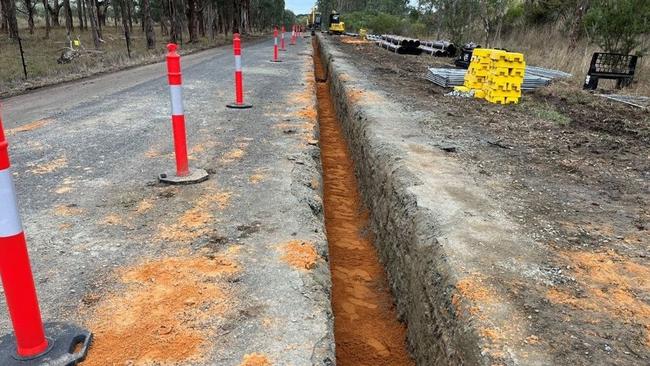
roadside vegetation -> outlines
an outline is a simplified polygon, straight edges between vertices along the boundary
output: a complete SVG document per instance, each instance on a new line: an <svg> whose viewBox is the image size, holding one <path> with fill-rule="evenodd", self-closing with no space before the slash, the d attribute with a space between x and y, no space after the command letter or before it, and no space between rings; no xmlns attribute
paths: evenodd
<svg viewBox="0 0 650 366"><path fill-rule="evenodd" d="M222 0L61 0L0 0L0 96L11 95L28 89L149 62L161 61L166 53L165 44L171 41L180 44L183 53L231 43L232 33L238 32L246 36L253 36L269 30L275 25L284 24L289 27L297 20L291 11L284 10L284 0L245 0L230 2Z"/></svg>
<svg viewBox="0 0 650 366"><path fill-rule="evenodd" d="M484 47L504 48L524 53L528 63L567 71L574 75L578 85L586 73L593 53L599 51L618 53L644 55L650 50L650 2L644 0L420 0L415 7L401 0L348 0L344 1L318 0L318 8L325 16L335 9L340 13L348 31L358 31L362 27L375 34L389 33L421 38L450 40L459 45L474 41ZM647 94L650 89L650 63L646 57L641 57L637 66L636 81L629 89ZM608 81L603 81L603 86L608 87Z"/></svg>

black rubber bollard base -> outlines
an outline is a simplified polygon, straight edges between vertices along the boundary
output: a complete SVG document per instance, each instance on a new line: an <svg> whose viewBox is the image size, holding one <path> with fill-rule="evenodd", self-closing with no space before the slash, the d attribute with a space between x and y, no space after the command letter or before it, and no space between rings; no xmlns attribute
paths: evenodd
<svg viewBox="0 0 650 366"><path fill-rule="evenodd" d="M58 366L74 366L85 359L92 339L92 334L88 331L71 324L53 322L44 324L46 334L49 344L48 349L41 355L29 358L25 358L17 355L16 350L15 338L13 334L6 335L0 338L0 365L5 366L35 366L39 365Z"/></svg>
<svg viewBox="0 0 650 366"><path fill-rule="evenodd" d="M279 63L283 61L281 60L270 60L269 62L275 63Z"/></svg>
<svg viewBox="0 0 650 366"><path fill-rule="evenodd" d="M225 106L228 108L235 109L245 109L252 108L252 105L248 104L243 104L231 103Z"/></svg>
<svg viewBox="0 0 650 366"><path fill-rule="evenodd" d="M158 178L161 183L165 183L173 185L186 185L200 183L205 181L209 179L209 175L206 170L200 169L190 169L190 174L186 176L178 177L180 176L171 175L165 174L167 173L160 174Z"/></svg>

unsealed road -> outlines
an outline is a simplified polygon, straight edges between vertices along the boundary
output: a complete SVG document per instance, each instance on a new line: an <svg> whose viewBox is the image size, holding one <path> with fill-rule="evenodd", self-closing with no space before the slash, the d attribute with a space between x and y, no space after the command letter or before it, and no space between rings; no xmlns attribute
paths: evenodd
<svg viewBox="0 0 650 366"><path fill-rule="evenodd" d="M209 181L195 186L167 187L156 182L155 176L174 167L171 134L168 86L163 62L39 91L5 100L3 115L9 142L15 180L44 320L74 321L89 327L97 336L86 363L96 365L154 362L161 363L239 365L244 360L297 365L327 364L333 356L329 284L326 243L323 232L318 150L312 141L315 118L309 38L281 53L284 63L269 63L273 45L270 40L243 47L245 97L255 108L248 110L228 110L224 106L233 100L233 58L230 46L183 57L184 95L191 166L204 168L212 174ZM3 303L0 318L0 334L11 332Z"/></svg>

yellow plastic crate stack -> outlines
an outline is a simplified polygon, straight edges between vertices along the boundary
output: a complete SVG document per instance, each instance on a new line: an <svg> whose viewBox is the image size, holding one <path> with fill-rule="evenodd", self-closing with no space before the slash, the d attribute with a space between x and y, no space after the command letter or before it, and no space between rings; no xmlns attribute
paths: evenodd
<svg viewBox="0 0 650 366"><path fill-rule="evenodd" d="M492 103L507 104L514 103L518 103L521 93L521 85L523 81L525 66L524 58L523 54L491 49L477 49L473 50L472 58L464 79L464 86L460 87L456 87L456 90L465 92L473 90L476 98L483 98Z"/></svg>
<svg viewBox="0 0 650 366"><path fill-rule="evenodd" d="M487 83L484 88L485 94L485 98L488 102L502 104L518 103L521 96L521 87L524 77L525 67L524 56L520 53L507 52L500 50L492 50L490 57L491 63L490 72L487 79Z"/></svg>
<svg viewBox="0 0 650 366"><path fill-rule="evenodd" d="M487 49L474 49L469 67L464 78L464 86L469 90L474 90L474 96L477 98L484 98L485 94L483 90L485 85L487 82L490 71L491 64L490 53L493 50Z"/></svg>

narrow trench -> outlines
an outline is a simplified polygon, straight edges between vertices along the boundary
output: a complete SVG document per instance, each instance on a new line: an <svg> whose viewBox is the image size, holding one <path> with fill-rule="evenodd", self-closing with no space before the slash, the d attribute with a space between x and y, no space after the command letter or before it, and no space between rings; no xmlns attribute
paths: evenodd
<svg viewBox="0 0 650 366"><path fill-rule="evenodd" d="M348 366L414 365L406 347L406 327L398 321L393 299L388 288L387 279L368 230L369 214L362 204L354 172L352 159L333 105L326 76L315 39L313 43L315 83L318 103L317 109L320 132L320 141L323 170L325 223L327 230L333 286L332 301L334 317L337 366Z"/></svg>

